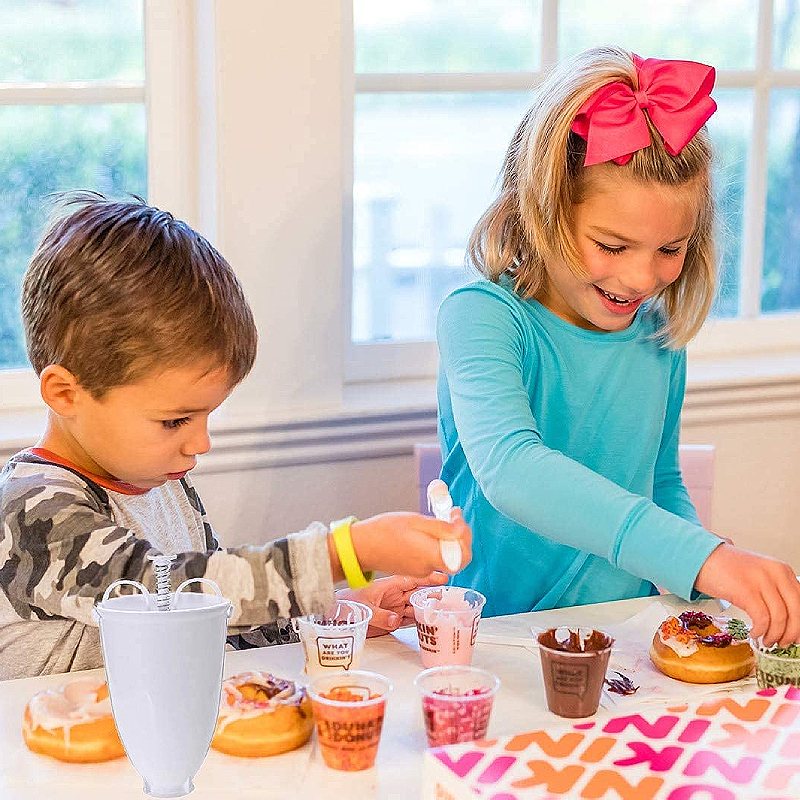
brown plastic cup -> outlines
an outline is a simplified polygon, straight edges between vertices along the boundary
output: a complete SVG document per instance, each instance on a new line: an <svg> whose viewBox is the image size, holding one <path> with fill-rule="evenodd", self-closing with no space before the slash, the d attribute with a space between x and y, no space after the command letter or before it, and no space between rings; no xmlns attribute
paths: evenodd
<svg viewBox="0 0 800 800"><path fill-rule="evenodd" d="M550 711L562 717L579 718L591 716L597 711L610 655L613 639L603 632L592 629L552 628L538 634L538 639L547 704Z"/></svg>

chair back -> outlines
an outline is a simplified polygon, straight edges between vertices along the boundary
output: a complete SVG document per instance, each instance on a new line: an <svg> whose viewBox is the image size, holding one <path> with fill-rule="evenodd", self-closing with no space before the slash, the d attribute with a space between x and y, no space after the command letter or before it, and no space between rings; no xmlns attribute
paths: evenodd
<svg viewBox="0 0 800 800"><path fill-rule="evenodd" d="M690 497L697 511L701 524L708 529L712 527L712 501L714 473L715 446L707 444L685 444L679 446L679 460L683 479ZM427 487L431 480L439 477L442 464L440 446L436 443L419 443L414 445L414 452L417 480L419 507L420 513L427 513Z"/></svg>
<svg viewBox="0 0 800 800"><path fill-rule="evenodd" d="M706 529L712 530L712 502L715 467L715 446L708 444L684 444L679 446L679 461L683 480L691 500L694 505L701 523Z"/></svg>

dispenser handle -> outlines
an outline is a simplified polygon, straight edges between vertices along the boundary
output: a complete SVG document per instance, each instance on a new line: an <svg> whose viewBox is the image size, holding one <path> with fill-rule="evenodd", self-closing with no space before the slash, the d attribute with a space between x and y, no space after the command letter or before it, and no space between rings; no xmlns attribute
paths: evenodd
<svg viewBox="0 0 800 800"><path fill-rule="evenodd" d="M103 594L102 603L107 601L112 590L121 585L131 585L139 589L146 599L148 606L150 605L150 593L144 585L136 581L124 579L120 579L110 584Z"/></svg>
<svg viewBox="0 0 800 800"><path fill-rule="evenodd" d="M222 594L218 584L209 578L198 577L185 580L179 585L174 594L176 596L188 585L192 583L202 583L210 586L216 595L222 597Z"/></svg>
<svg viewBox="0 0 800 800"><path fill-rule="evenodd" d="M94 605L92 609L92 619L99 624L101 619L100 608L108 599L111 592L120 585L131 585L138 588L145 598L147 607L150 608L152 604L152 599L149 592L144 585L136 581L121 579L114 582L108 586L103 595L101 602Z"/></svg>
<svg viewBox="0 0 800 800"><path fill-rule="evenodd" d="M187 585L194 583L200 583L205 584L211 587L216 595L224 599L221 591L217 583L210 579L201 577L198 577L185 580L179 585L174 594L173 599L173 607L177 606L177 597ZM230 618L233 612L233 606L229 601L228 603L227 617Z"/></svg>

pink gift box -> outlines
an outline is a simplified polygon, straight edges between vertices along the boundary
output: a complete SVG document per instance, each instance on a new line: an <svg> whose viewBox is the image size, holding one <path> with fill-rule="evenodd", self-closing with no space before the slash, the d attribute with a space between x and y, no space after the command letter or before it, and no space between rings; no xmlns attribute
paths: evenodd
<svg viewBox="0 0 800 800"><path fill-rule="evenodd" d="M425 755L423 800L532 800L536 798L594 798L600 800L739 800L746 797L761 800L798 800L800 796L800 688L782 687L719 696L678 706L643 706L626 714L572 724L560 724L514 736L431 749Z"/></svg>

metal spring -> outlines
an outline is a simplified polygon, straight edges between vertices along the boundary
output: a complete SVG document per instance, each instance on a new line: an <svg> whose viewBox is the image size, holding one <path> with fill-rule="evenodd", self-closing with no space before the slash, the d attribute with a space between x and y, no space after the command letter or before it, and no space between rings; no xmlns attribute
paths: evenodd
<svg viewBox="0 0 800 800"><path fill-rule="evenodd" d="M171 589L170 576L171 562L175 560L176 555L159 555L149 557L153 562L156 584L156 604L159 611L169 611L171 603L170 591Z"/></svg>

